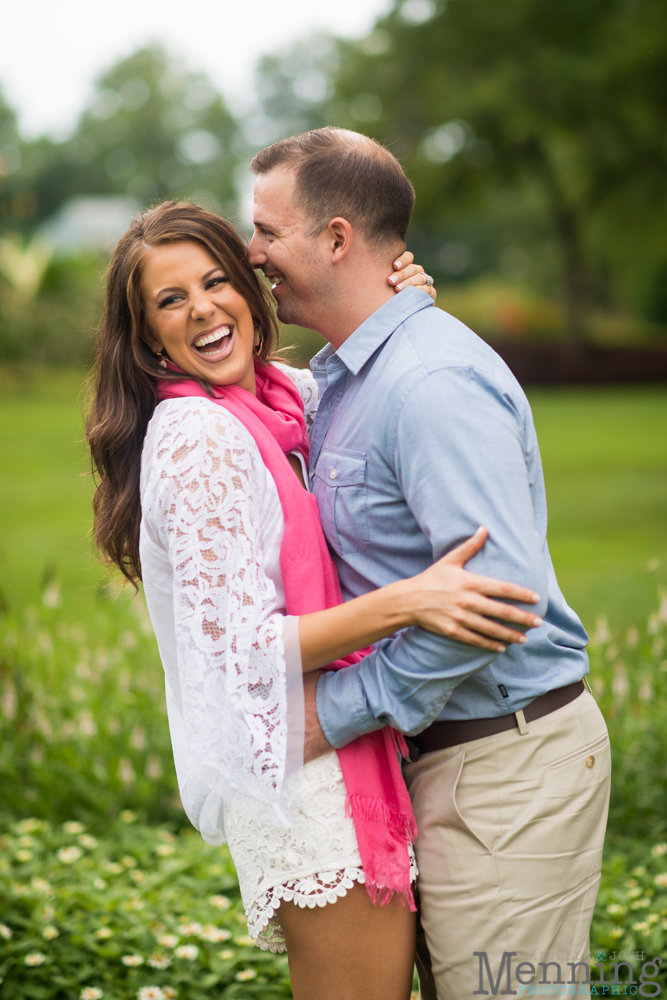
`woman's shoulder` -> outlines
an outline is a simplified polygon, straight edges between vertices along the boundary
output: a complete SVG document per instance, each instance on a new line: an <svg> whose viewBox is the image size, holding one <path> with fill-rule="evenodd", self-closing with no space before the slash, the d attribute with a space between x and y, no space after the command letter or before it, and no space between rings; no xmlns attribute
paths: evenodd
<svg viewBox="0 0 667 1000"><path fill-rule="evenodd" d="M289 377L299 392L303 403L307 424L309 431L319 404L319 389L316 381L310 369L299 369L280 362L275 361L271 363L282 372Z"/></svg>
<svg viewBox="0 0 667 1000"><path fill-rule="evenodd" d="M229 455L236 456L232 464L239 462L249 468L253 466L263 467L258 447L253 437L242 423L222 405L203 397L185 397L162 401L157 405L147 429L142 456L142 479L144 480L158 469L162 476L168 468L174 474L179 467L208 466L216 464L215 454L229 467Z"/></svg>

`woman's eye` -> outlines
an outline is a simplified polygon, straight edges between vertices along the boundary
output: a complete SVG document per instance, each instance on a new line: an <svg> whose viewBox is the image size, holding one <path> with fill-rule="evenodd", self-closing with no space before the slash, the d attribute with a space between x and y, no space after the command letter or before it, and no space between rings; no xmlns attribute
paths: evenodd
<svg viewBox="0 0 667 1000"><path fill-rule="evenodd" d="M158 302L158 308L162 309L180 300L181 296L177 295L172 295Z"/></svg>
<svg viewBox="0 0 667 1000"><path fill-rule="evenodd" d="M207 289L215 287L219 285L227 283L230 280L226 277L217 277L209 280L206 285Z"/></svg>

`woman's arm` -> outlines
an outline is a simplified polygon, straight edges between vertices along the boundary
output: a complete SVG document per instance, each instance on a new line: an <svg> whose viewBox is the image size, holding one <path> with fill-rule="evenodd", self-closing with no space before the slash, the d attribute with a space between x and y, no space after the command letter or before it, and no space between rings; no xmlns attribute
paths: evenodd
<svg viewBox="0 0 667 1000"><path fill-rule="evenodd" d="M299 633L303 671L309 672L390 635L401 629L415 625L470 645L499 652L505 652L504 643L526 643L523 633L493 620L501 619L524 630L542 625L541 618L502 601L514 601L526 604L538 603L540 597L524 587L470 573L463 568L465 563L482 548L487 538L486 529L480 528L474 535L423 572L412 578L396 582L331 609L299 617Z"/></svg>

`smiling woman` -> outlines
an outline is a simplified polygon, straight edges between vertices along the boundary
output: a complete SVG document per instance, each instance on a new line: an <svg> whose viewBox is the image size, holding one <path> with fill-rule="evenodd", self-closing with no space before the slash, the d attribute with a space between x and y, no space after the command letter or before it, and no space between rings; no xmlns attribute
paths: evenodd
<svg viewBox="0 0 667 1000"><path fill-rule="evenodd" d="M219 264L206 249L192 241L158 246L147 251L144 258L142 286L145 300L146 318L156 353L165 352L178 368L200 376L204 380L237 385L256 395L253 359L253 351L260 343L261 324L255 325L248 302L232 285Z"/></svg>

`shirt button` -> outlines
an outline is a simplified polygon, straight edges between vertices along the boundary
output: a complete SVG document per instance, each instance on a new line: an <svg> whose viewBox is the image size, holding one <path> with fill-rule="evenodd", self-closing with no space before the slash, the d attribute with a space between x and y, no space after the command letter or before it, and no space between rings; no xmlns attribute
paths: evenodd
<svg viewBox="0 0 667 1000"><path fill-rule="evenodd" d="M594 767L595 763L595 757L591 755L586 758L586 766L590 769Z"/></svg>
<svg viewBox="0 0 667 1000"><path fill-rule="evenodd" d="M330 477L332 480L337 478L337 471L335 468L330 471Z"/></svg>
<svg viewBox="0 0 667 1000"><path fill-rule="evenodd" d="M311 470L309 474L309 477L312 479L315 475L315 471L313 470Z"/></svg>

